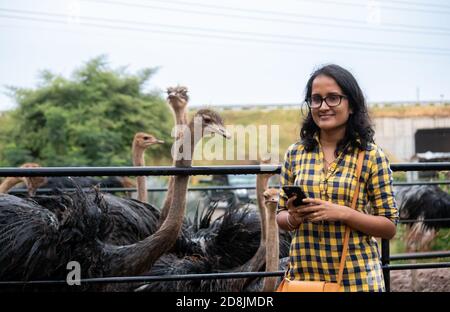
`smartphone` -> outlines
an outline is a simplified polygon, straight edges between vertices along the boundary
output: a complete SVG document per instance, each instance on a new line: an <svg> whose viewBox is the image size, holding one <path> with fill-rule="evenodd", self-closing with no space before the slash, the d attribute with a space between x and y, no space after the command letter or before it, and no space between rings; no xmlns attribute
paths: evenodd
<svg viewBox="0 0 450 312"><path fill-rule="evenodd" d="M285 193L289 198L295 195L297 196L293 203L296 206L304 205L305 204L301 201L306 198L308 198L307 197L303 191L299 186L283 186L282 188Z"/></svg>

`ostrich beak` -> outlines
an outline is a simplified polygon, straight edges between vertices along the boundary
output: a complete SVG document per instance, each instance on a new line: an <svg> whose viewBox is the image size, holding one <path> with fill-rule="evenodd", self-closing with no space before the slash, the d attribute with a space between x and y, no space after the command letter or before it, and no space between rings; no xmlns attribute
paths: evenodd
<svg viewBox="0 0 450 312"><path fill-rule="evenodd" d="M214 125L209 125L205 128L205 132L208 133L216 133L219 135L223 136L224 138L229 139L231 138L231 134L226 130L224 126L213 124Z"/></svg>
<svg viewBox="0 0 450 312"><path fill-rule="evenodd" d="M163 140L155 139L155 141L151 143L159 144L163 144L165 142Z"/></svg>
<svg viewBox="0 0 450 312"><path fill-rule="evenodd" d="M271 203L278 203L279 199L278 197L272 196L273 197L266 198L265 201L266 204Z"/></svg>

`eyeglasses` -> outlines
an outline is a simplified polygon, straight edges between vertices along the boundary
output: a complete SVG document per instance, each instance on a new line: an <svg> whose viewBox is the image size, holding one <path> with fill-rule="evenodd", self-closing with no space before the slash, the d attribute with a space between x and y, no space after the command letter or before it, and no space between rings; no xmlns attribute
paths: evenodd
<svg viewBox="0 0 450 312"><path fill-rule="evenodd" d="M335 94L331 94L323 98L319 95L314 95L306 100L307 105L311 108L320 108L324 100L329 107L333 107L337 106L341 103L342 99L343 98L347 98L347 96L343 95Z"/></svg>

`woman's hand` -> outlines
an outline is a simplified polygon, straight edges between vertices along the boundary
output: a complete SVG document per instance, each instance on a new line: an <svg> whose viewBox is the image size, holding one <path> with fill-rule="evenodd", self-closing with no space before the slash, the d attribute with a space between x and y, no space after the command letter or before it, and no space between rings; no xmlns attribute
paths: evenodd
<svg viewBox="0 0 450 312"><path fill-rule="evenodd" d="M295 196L289 198L286 203L291 220L292 222L292 219L295 223L294 225L298 226L300 224L305 221L305 218L307 214L301 209L306 207L310 207L309 203L305 205L296 206L292 203L296 200L296 195L293 195Z"/></svg>
<svg viewBox="0 0 450 312"><path fill-rule="evenodd" d="M299 215L303 215L307 221L315 222L322 221L346 221L351 213L352 213L352 209L350 207L338 205L331 202L326 201L319 199L307 198L302 200L306 205L299 206L297 210Z"/></svg>

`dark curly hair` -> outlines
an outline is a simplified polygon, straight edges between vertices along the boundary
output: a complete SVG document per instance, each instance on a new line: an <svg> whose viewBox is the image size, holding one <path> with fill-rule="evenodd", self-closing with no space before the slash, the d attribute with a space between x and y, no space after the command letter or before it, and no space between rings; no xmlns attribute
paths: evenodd
<svg viewBox="0 0 450 312"><path fill-rule="evenodd" d="M357 147L366 150L369 143L373 143L374 130L369 116L364 96L362 91L353 75L345 69L335 64L330 64L322 67L314 71L307 83L305 90L305 102L311 97L312 91L312 85L315 78L321 74L334 79L348 99L349 105L353 112L349 117L344 138L338 144L335 152L336 156L345 148L353 149ZM316 124L312 118L311 109L309 109L307 116L304 118L302 127L300 131L300 136L306 151L311 151L317 146L317 142L313 136L321 130Z"/></svg>

